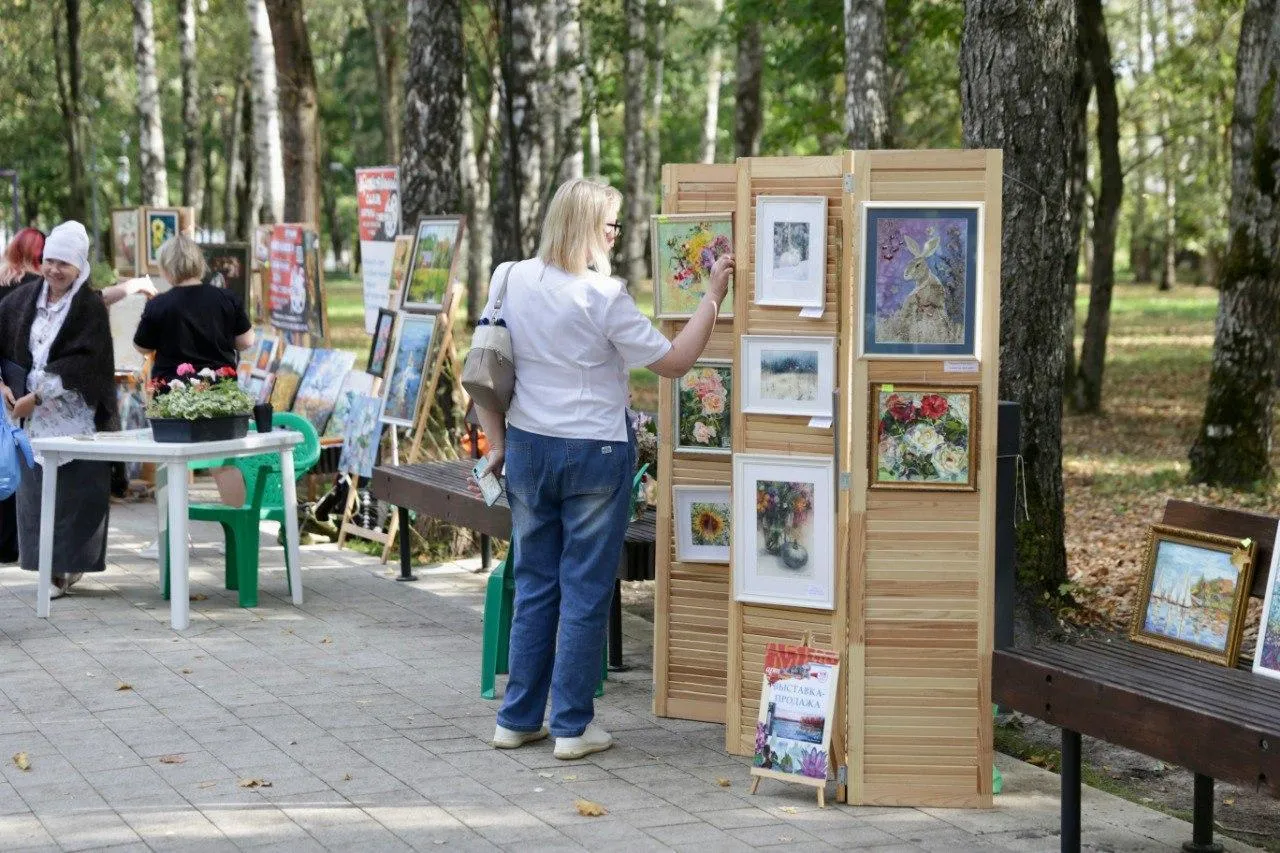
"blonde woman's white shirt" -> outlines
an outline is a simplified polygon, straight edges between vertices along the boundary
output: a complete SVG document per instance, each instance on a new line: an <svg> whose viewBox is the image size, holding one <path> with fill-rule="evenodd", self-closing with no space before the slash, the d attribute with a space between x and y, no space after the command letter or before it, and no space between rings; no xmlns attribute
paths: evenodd
<svg viewBox="0 0 1280 853"><path fill-rule="evenodd" d="M499 315L511 331L516 373L515 393L507 414L508 424L521 430L553 437L623 441L627 439L625 408L628 402L629 367L649 365L665 356L672 345L641 312L620 281L592 271L575 276L535 258L515 263ZM484 316L493 319L494 303L509 264L502 264L494 272Z"/></svg>

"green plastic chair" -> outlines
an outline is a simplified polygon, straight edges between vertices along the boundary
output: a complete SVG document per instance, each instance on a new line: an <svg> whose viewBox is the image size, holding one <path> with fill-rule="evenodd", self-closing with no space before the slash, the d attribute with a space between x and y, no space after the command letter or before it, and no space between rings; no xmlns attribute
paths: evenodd
<svg viewBox="0 0 1280 853"><path fill-rule="evenodd" d="M487 583L483 625L481 676L481 696L485 699L496 699L496 675L508 674L510 632L514 611L515 579L509 565L510 553L491 573ZM629 520L633 517L641 482L649 466L645 463L633 478L628 515ZM608 648L606 644L602 658L601 678L595 694L597 698L603 696L608 675Z"/></svg>
<svg viewBox="0 0 1280 853"><path fill-rule="evenodd" d="M224 463L238 468L244 477L248 501L243 507L231 507L221 503L194 503L189 506L188 519L218 522L223 527L225 547L225 588L238 592L239 607L256 607L258 603L259 523L265 520L284 524L283 485L278 454L271 453L226 459ZM295 479L301 478L318 462L320 454L319 436L313 425L304 417L291 413L274 413L272 420L274 429L289 429L303 434L303 441L294 448ZM163 594L166 600L169 596L169 577L166 569ZM289 551L285 548L286 578L288 584ZM162 545L167 548L167 534Z"/></svg>

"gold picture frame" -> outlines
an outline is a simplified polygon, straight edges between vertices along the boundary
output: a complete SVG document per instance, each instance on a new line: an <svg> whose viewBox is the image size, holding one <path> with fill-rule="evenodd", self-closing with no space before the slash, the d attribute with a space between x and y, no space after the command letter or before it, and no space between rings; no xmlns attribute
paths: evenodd
<svg viewBox="0 0 1280 853"><path fill-rule="evenodd" d="M1257 546L1255 541L1158 524L1148 531L1143 567L1129 634L1131 641L1232 668L1239 654ZM1229 605L1225 600L1225 584L1231 593Z"/></svg>
<svg viewBox="0 0 1280 853"><path fill-rule="evenodd" d="M869 489L976 491L979 464L980 432L980 410L979 387L972 385L916 384L873 382L870 388L868 442Z"/></svg>

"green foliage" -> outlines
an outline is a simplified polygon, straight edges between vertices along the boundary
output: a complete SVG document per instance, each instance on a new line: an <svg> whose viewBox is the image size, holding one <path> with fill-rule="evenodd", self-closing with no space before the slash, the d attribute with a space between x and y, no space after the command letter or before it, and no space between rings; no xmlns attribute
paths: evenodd
<svg viewBox="0 0 1280 853"><path fill-rule="evenodd" d="M254 400L240 388L234 377L213 380L213 371L206 369L200 373L202 378L187 378L174 380L168 384L168 390L154 396L146 411L147 417L191 420L249 414L253 411Z"/></svg>

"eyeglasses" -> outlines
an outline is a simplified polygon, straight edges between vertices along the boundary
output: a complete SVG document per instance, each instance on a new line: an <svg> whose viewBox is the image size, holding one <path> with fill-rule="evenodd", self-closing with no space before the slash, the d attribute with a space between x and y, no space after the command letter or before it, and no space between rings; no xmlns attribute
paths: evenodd
<svg viewBox="0 0 1280 853"><path fill-rule="evenodd" d="M623 232L623 227L621 223L614 221L616 222L611 222L605 223L606 227L613 229L614 238L621 236Z"/></svg>

